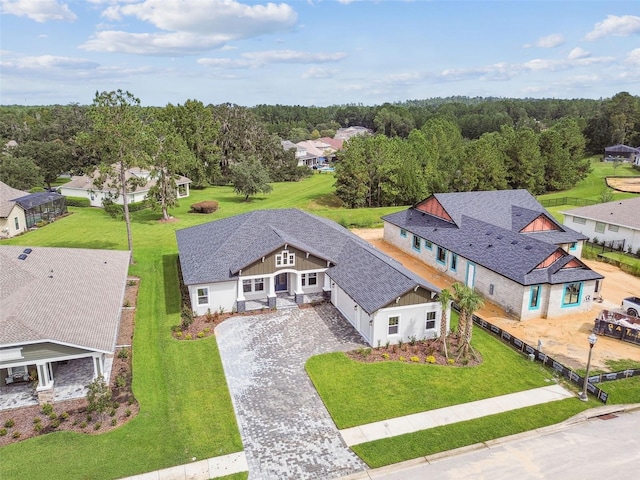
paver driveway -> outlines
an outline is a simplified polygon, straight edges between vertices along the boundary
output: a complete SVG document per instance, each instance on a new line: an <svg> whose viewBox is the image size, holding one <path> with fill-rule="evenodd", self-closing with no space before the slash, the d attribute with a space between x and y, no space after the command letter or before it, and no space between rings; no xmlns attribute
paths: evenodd
<svg viewBox="0 0 640 480"><path fill-rule="evenodd" d="M312 308L282 310L253 316L239 316L225 321L215 329L224 368L239 425L249 468L249 479L329 479L364 470L366 466L343 443L335 425L305 372L304 365L308 358L319 353L350 350L364 344L360 336L332 305L325 303Z"/></svg>

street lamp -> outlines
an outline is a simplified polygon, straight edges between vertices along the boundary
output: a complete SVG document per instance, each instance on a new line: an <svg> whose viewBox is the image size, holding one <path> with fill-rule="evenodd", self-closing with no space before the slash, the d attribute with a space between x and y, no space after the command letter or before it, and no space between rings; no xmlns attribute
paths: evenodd
<svg viewBox="0 0 640 480"><path fill-rule="evenodd" d="M583 385L583 390L579 396L580 400L584 401L588 401L587 393L587 389L589 373L592 351L593 347L597 341L597 337L593 332L588 336L589 348L589 353L588 358L584 380Z"/></svg>

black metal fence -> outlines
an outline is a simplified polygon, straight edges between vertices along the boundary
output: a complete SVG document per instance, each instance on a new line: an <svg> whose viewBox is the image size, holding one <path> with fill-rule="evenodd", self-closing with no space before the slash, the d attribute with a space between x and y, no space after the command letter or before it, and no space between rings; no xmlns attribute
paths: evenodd
<svg viewBox="0 0 640 480"><path fill-rule="evenodd" d="M600 243L596 243L589 241L585 242L585 246L597 252L601 252L599 254L616 251L624 253L626 242L624 238L620 240L603 241Z"/></svg>
<svg viewBox="0 0 640 480"><path fill-rule="evenodd" d="M568 380L581 388L584 386L584 378L579 375L571 369L529 344L503 330L499 327L485 320L474 315L473 320L474 324L496 336L516 350L527 356L531 359L541 363L551 368ZM595 385L591 378L601 378L599 377L589 377L587 384L587 391L596 397L597 399L606 404L608 397L607 393Z"/></svg>
<svg viewBox="0 0 640 480"><path fill-rule="evenodd" d="M541 205L546 208L564 205L586 206L593 205L600 203L599 201L580 198L574 197L561 197L558 198L538 200Z"/></svg>

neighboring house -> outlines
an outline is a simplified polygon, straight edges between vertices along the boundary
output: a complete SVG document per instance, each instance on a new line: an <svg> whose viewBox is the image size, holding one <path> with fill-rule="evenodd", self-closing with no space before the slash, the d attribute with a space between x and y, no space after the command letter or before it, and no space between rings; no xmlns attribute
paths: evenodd
<svg viewBox="0 0 640 480"><path fill-rule="evenodd" d="M638 252L640 248L640 196L631 199L602 203L573 209L561 212L565 215L564 224L580 232L590 239L594 240L618 243L625 251Z"/></svg>
<svg viewBox="0 0 640 480"><path fill-rule="evenodd" d="M495 191L435 194L406 210L384 216L384 239L459 282L474 288L485 297L521 320L539 317L549 318L590 310L595 295L600 291L602 276L589 268L579 259L583 242L587 237L559 224L526 190Z"/></svg>
<svg viewBox="0 0 640 480"><path fill-rule="evenodd" d="M0 181L0 238L8 238L25 232L42 221L52 221L68 212L64 196L54 192L42 192L30 193L15 189Z"/></svg>
<svg viewBox="0 0 640 480"><path fill-rule="evenodd" d="M314 167L329 162L335 155L336 149L327 143L317 140L307 140L299 142L296 144L299 149L305 152L304 156L299 157L298 165L305 165L310 167Z"/></svg>
<svg viewBox="0 0 640 480"><path fill-rule="evenodd" d="M9 384L36 369L38 380L36 391L49 391L54 388L57 363L80 358L92 357L94 378L101 374L108 378L108 357L114 353L125 289L130 255L128 251L116 251L44 247L0 246L0 262L2 269L0 280L0 381Z"/></svg>
<svg viewBox="0 0 640 480"><path fill-rule="evenodd" d="M104 200L109 199L118 204L123 204L123 200L119 190L110 187L108 181L103 183L102 187L97 187L94 182L99 176L97 169L92 175L73 176L70 182L64 184L57 189L64 196L88 198L91 206L102 207ZM133 167L125 172L125 179L140 179L140 181L145 183L135 188L136 189L127 193L127 197L128 203L142 202L146 199L150 190L156 183L156 179L152 176L150 171L137 167ZM189 185L192 181L186 177L180 176L176 181L177 186L178 198L189 197Z"/></svg>
<svg viewBox="0 0 640 480"><path fill-rule="evenodd" d="M436 298L439 289L418 276L336 223L295 209L259 210L176 231L182 277L188 290L192 309L199 315L219 311L247 311L251 307L276 308L278 297L287 297L301 305L308 296L322 296L338 308L371 346L408 340L412 335L419 339L439 335L441 308Z"/></svg>
<svg viewBox="0 0 640 480"><path fill-rule="evenodd" d="M613 161L618 160L623 161L630 162L634 163L640 156L640 149L620 144L616 144L618 145L610 146L605 148L605 161Z"/></svg>
<svg viewBox="0 0 640 480"><path fill-rule="evenodd" d="M341 128L337 130L335 136L334 134L334 139L347 140L355 136L362 135L370 135L373 133L370 129L360 126L349 126L351 127Z"/></svg>

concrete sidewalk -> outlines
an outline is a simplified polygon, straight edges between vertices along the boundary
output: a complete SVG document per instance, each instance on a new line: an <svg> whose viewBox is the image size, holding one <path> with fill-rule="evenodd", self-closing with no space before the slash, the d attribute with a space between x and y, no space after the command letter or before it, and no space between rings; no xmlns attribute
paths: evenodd
<svg viewBox="0 0 640 480"><path fill-rule="evenodd" d="M341 430L340 434L347 445L351 446L367 442L432 428L458 422L465 421L539 404L575 397L575 395L558 384L549 386L533 389L438 409L390 419Z"/></svg>
<svg viewBox="0 0 640 480"><path fill-rule="evenodd" d="M248 471L248 467L244 451L226 455L193 462L188 464L181 465L128 477L121 480L206 480L225 476L236 473Z"/></svg>

